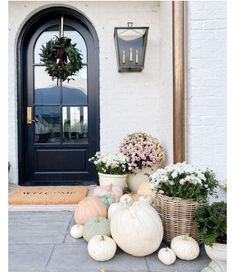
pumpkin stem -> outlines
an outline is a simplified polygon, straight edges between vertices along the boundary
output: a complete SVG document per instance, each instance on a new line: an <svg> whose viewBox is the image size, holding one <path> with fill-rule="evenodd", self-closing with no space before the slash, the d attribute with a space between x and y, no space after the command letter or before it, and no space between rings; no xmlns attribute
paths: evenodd
<svg viewBox="0 0 235 272"><path fill-rule="evenodd" d="M100 223L99 217L97 217L96 223Z"/></svg>
<svg viewBox="0 0 235 272"><path fill-rule="evenodd" d="M101 239L99 240L104 241L105 240L103 235L101 235Z"/></svg>
<svg viewBox="0 0 235 272"><path fill-rule="evenodd" d="M114 185L110 184L109 191L110 193L112 190L112 186Z"/></svg>
<svg viewBox="0 0 235 272"><path fill-rule="evenodd" d="M183 240L187 240L189 236L189 234L185 234L183 238Z"/></svg>

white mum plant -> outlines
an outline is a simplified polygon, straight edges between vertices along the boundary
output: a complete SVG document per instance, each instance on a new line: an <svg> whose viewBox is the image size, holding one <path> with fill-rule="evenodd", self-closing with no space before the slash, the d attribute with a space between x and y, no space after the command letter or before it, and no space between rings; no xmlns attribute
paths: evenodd
<svg viewBox="0 0 235 272"><path fill-rule="evenodd" d="M94 156L89 159L89 161L94 163L98 172L100 173L107 174L120 175L125 174L128 172L128 168L129 158L121 153L105 153L97 152Z"/></svg>
<svg viewBox="0 0 235 272"><path fill-rule="evenodd" d="M190 164L184 163L179 163L168 166L162 169L158 169L154 174L150 176L151 188L157 193L163 194L172 197L177 197L185 199L191 199L197 201L205 201L209 195L215 195L215 190L218 184L218 183L213 172L207 168L198 168Z"/></svg>

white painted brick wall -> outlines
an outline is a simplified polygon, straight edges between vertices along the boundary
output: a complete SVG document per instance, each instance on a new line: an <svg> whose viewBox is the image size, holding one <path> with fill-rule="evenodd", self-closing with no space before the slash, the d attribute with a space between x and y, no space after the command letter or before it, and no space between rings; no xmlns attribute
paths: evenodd
<svg viewBox="0 0 235 272"><path fill-rule="evenodd" d="M222 179L226 178L226 2L220 1L189 1L187 4L187 82L187 120L186 124L187 140L187 160L201 166L208 166L216 172L218 178ZM220 193L221 198L226 197L221 191Z"/></svg>
<svg viewBox="0 0 235 272"><path fill-rule="evenodd" d="M161 9L156 1L150 2L70 2L43 1L45 2L9 2L9 77L9 135L11 135L9 142L9 158L13 166L10 177L13 182L17 182L17 157L16 102L16 61L15 56L16 40L17 34L23 24L32 14L41 9L50 6L61 5L65 5L79 10L87 16L93 24L97 32L100 45L100 119L101 151L117 151L120 140L128 133L143 130L159 138L167 152L168 158L167 163L172 162L172 99L171 52L171 32L171 2L162 3ZM114 26L125 26L128 21L133 21L135 26L150 26L145 63L145 69L140 73L117 73L116 55L113 37Z"/></svg>

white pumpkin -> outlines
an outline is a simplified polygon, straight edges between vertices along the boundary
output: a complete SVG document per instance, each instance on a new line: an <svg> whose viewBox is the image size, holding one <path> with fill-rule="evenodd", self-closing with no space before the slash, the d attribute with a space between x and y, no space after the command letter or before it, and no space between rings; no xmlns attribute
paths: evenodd
<svg viewBox="0 0 235 272"><path fill-rule="evenodd" d="M159 250L158 255L158 259L163 263L167 265L170 265L174 263L176 259L176 256L173 250L167 247L168 248L163 248Z"/></svg>
<svg viewBox="0 0 235 272"><path fill-rule="evenodd" d="M210 262L208 266L201 270L201 272L226 272L227 270L227 264L225 263L227 262L214 260Z"/></svg>
<svg viewBox="0 0 235 272"><path fill-rule="evenodd" d="M123 203L119 202L120 203L115 203L111 204L108 210L108 219L111 220L112 216L118 211L125 208L127 206Z"/></svg>
<svg viewBox="0 0 235 272"><path fill-rule="evenodd" d="M171 248L175 253L177 257L183 260L192 260L197 258L199 254L200 250L199 246L196 240L191 237L190 237L187 235L181 235L173 238L171 242Z"/></svg>
<svg viewBox="0 0 235 272"><path fill-rule="evenodd" d="M117 247L115 241L111 238L106 236L100 235L96 235L91 238L88 243L88 252L89 254L94 260L99 261L105 261L109 260L114 257Z"/></svg>
<svg viewBox="0 0 235 272"><path fill-rule="evenodd" d="M76 225L78 224L74 225L71 227L70 233L73 238L77 239L82 237L83 235L82 236L83 225Z"/></svg>
<svg viewBox="0 0 235 272"><path fill-rule="evenodd" d="M128 203L125 208L115 213L111 219L110 226L111 234L113 238L119 247L124 251L134 256L145 256L150 254L157 250L162 240L163 236L163 227L162 222L160 217L154 208L148 204L143 201L137 201L132 204Z"/></svg>

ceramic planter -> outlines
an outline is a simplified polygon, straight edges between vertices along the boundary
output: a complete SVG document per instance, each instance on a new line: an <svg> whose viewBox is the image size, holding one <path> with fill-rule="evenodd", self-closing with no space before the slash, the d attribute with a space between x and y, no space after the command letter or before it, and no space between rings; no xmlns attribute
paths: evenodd
<svg viewBox="0 0 235 272"><path fill-rule="evenodd" d="M143 168L139 173L135 174L128 174L127 179L127 183L128 187L131 191L133 193L137 193L138 188L141 182L145 181L149 181L148 177L145 173L150 175L154 173L159 167L160 166L156 165L151 168Z"/></svg>
<svg viewBox="0 0 235 272"><path fill-rule="evenodd" d="M121 175L114 175L108 174L98 173L99 177L99 182L100 186L106 186L111 185L118 186L122 189L125 189L123 188L127 187L126 181L127 177L127 174Z"/></svg>
<svg viewBox="0 0 235 272"><path fill-rule="evenodd" d="M205 250L209 258L213 260L222 261L227 261L227 244L215 243L212 246L212 247L205 245Z"/></svg>

